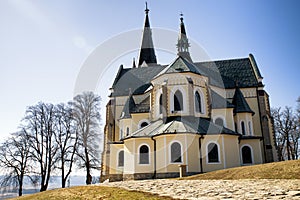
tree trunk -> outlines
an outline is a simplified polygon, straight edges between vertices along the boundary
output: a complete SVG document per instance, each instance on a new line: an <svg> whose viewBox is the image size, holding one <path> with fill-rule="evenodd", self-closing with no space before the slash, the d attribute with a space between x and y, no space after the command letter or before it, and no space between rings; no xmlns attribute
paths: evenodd
<svg viewBox="0 0 300 200"><path fill-rule="evenodd" d="M22 190L23 184L23 180L20 180L19 185L18 195L21 196L22 196Z"/></svg>
<svg viewBox="0 0 300 200"><path fill-rule="evenodd" d="M90 163L89 159L88 150L89 149L85 148L86 163L86 171L87 169L86 173L87 171L86 178L86 184L89 185L92 183L92 177L90 173Z"/></svg>

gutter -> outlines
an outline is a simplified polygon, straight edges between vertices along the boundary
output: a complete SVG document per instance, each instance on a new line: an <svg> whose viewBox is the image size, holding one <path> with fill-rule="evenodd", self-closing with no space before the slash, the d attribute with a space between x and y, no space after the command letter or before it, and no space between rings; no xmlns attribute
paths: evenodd
<svg viewBox="0 0 300 200"><path fill-rule="evenodd" d="M203 166L202 153L202 149L201 151L202 147L201 140L203 139L203 135L202 134L199 138L199 145L200 159L200 173L203 173Z"/></svg>
<svg viewBox="0 0 300 200"><path fill-rule="evenodd" d="M153 150L154 156L154 168L153 177L151 178L156 179L156 141L153 137L152 135L151 140L153 140L154 144L154 152Z"/></svg>

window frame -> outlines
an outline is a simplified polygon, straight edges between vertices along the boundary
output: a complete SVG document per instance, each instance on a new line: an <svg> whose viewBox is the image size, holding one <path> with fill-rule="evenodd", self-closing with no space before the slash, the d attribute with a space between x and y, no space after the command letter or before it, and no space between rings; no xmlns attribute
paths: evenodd
<svg viewBox="0 0 300 200"><path fill-rule="evenodd" d="M220 151L220 145L215 141L211 141L207 143L206 148L206 154L207 152L206 157L206 163L209 164L221 164ZM210 144L215 144L217 146L218 158L218 162L209 162L209 153L210 153L208 149L208 148Z"/></svg>
<svg viewBox="0 0 300 200"><path fill-rule="evenodd" d="M151 151L149 150L151 150L150 146L146 143L143 143L139 145L138 150L138 164L141 165L150 165L151 161L150 153ZM140 151L143 146L146 146L148 149L148 163L141 163L141 153Z"/></svg>
<svg viewBox="0 0 300 200"><path fill-rule="evenodd" d="M254 162L254 157L253 150L252 146L248 144L245 144L241 146L240 149L241 164L242 165L252 165L256 162ZM253 162L249 163L244 163L243 160L243 153L242 149L245 147L248 147L250 149L251 157L251 161Z"/></svg>
<svg viewBox="0 0 300 200"><path fill-rule="evenodd" d="M124 154L124 150L122 149L118 151L117 156L118 154L117 159L117 167L119 168L123 168L125 163L124 160L125 162ZM120 153L123 152L123 165L120 165Z"/></svg>
<svg viewBox="0 0 300 200"><path fill-rule="evenodd" d="M183 162L183 147L181 142L177 140L173 140L175 141L170 142L169 147L169 163L172 164L182 164ZM173 162L172 159L172 146L174 143L178 143L180 146L180 155L181 161L179 162Z"/></svg>
<svg viewBox="0 0 300 200"><path fill-rule="evenodd" d="M184 97L183 99L183 94L181 90L179 89L177 89L174 94L173 97L173 104L174 112L182 112L184 109L184 104L183 106L184 100L183 102ZM175 94L180 94L180 96L176 97L178 96ZM178 108L179 105L179 110Z"/></svg>

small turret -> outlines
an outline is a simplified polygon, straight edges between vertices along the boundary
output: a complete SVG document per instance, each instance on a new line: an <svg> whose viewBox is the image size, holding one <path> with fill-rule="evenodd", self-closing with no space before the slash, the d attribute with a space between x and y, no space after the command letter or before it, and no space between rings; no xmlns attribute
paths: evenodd
<svg viewBox="0 0 300 200"><path fill-rule="evenodd" d="M183 20L183 14L180 14L180 29L177 44L177 55L181 56L185 58L189 61L192 62L191 55L190 57L189 49L190 45L186 34L185 26Z"/></svg>
<svg viewBox="0 0 300 200"><path fill-rule="evenodd" d="M149 11L147 4L147 2L146 3L146 4L145 15L146 13L144 27L142 38L142 42L139 54L139 59L138 64L139 68L143 63L147 64L147 66L155 64L157 64L157 62L154 48L153 43L152 36L152 32L150 27L150 23L148 15Z"/></svg>

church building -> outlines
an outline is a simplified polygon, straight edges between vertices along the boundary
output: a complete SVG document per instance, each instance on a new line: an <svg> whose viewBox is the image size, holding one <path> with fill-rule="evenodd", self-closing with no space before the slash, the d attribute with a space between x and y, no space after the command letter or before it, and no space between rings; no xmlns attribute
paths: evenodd
<svg viewBox="0 0 300 200"><path fill-rule="evenodd" d="M188 175L202 173L222 169L247 165L251 165L277 161L274 133L270 112L269 97L264 88L263 79L253 55L243 58L202 62L194 61L189 51L190 47L182 15L180 19L180 26L177 44L177 54L169 65L162 65L157 62L149 20L149 10L146 5L144 26L138 60L128 67L121 65L111 88L110 99L106 107L106 122L104 134L104 149L102 154L101 175L101 181L108 179L112 181L145 179L178 177L180 168Z"/></svg>

